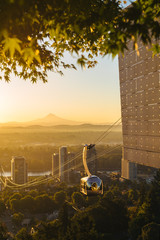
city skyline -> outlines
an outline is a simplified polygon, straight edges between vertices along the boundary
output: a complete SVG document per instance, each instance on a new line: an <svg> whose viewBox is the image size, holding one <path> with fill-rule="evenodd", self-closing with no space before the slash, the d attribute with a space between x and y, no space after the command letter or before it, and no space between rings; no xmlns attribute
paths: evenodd
<svg viewBox="0 0 160 240"><path fill-rule="evenodd" d="M95 68L82 70L79 66L77 71L73 70L65 70L63 76L53 73L48 73L48 83L39 82L33 85L31 82L16 78L14 76L11 78L11 82L7 83L1 80L0 97L0 123L14 121L22 122L29 121L46 116L50 113L54 114L59 117L70 120L91 123L102 123L113 122L120 117L120 100L119 85L118 62L118 56L113 60L108 56L104 58L98 58L98 63ZM68 57L69 61L70 57Z"/></svg>

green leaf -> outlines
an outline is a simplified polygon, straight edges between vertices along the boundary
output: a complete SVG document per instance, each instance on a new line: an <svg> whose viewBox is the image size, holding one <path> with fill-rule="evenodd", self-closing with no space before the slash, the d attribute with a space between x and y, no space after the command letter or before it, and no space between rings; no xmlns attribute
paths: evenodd
<svg viewBox="0 0 160 240"><path fill-rule="evenodd" d="M26 62L27 62L28 66L30 66L33 61L33 59L36 59L38 63L39 62L41 65L41 61L39 53L36 51L38 50L34 51L33 48L25 48L23 51L23 57Z"/></svg>
<svg viewBox="0 0 160 240"><path fill-rule="evenodd" d="M153 56L157 54L160 54L160 44L153 44L151 49L153 53Z"/></svg>
<svg viewBox="0 0 160 240"><path fill-rule="evenodd" d="M4 46L3 50L5 54L8 50L10 54L10 56L12 59L16 50L20 53L21 53L21 48L20 46L21 40L20 40L17 38L12 38L6 37L8 38L4 38L6 39L2 41L2 44L4 44Z"/></svg>
<svg viewBox="0 0 160 240"><path fill-rule="evenodd" d="M85 69L87 59L83 56L85 55L82 55L81 58L78 58L77 63L77 64L81 66L82 69Z"/></svg>

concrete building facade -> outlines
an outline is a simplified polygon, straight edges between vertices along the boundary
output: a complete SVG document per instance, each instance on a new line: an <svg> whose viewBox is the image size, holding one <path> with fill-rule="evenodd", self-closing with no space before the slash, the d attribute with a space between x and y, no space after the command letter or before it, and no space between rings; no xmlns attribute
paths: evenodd
<svg viewBox="0 0 160 240"><path fill-rule="evenodd" d="M67 161L68 157L67 148L66 146L63 146L59 148L59 177L61 181L68 181L69 177L67 176L69 176L68 171L68 165Z"/></svg>
<svg viewBox="0 0 160 240"><path fill-rule="evenodd" d="M52 176L59 177L59 154L58 153L54 153L52 156Z"/></svg>
<svg viewBox="0 0 160 240"><path fill-rule="evenodd" d="M15 183L19 184L23 184L27 182L28 175L27 170L27 166L26 159L24 157L18 156L14 156L13 158L12 156L11 165L11 180Z"/></svg>
<svg viewBox="0 0 160 240"><path fill-rule="evenodd" d="M132 180L136 178L136 163L137 163L157 168L160 168L160 55L152 57L152 51L148 50L140 41L138 44L138 48L139 52L133 50L133 42L128 42L128 51L125 51L124 57L119 55L119 68L120 84L121 106L122 119L123 137L122 175L122 177Z"/></svg>
<svg viewBox="0 0 160 240"><path fill-rule="evenodd" d="M71 152L68 152L68 157L67 155L68 161L68 167L71 169L75 169L76 163L76 159L74 159L75 157L75 153Z"/></svg>

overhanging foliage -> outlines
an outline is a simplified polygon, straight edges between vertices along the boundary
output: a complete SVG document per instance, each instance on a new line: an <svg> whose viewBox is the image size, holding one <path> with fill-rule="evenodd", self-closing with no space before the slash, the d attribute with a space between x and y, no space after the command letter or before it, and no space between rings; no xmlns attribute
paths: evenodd
<svg viewBox="0 0 160 240"><path fill-rule="evenodd" d="M17 76L24 79L31 79L32 82L36 82L40 78L43 82L47 82L47 70L62 73L62 68L76 68L73 64L64 63L63 55L67 52L77 55L77 61L81 66L94 67L96 63L95 57L101 55L112 54L113 57L127 49L127 41L133 39L133 47L137 47L136 43L139 36L144 44L149 44L153 38L158 39L160 34L160 4L159 0L138 0L131 4L129 8L122 9L120 1L114 0L26 0L6 0L0 2L0 68L6 81L10 81L10 75L12 72ZM153 46L154 53L158 53L160 49L159 44Z"/></svg>

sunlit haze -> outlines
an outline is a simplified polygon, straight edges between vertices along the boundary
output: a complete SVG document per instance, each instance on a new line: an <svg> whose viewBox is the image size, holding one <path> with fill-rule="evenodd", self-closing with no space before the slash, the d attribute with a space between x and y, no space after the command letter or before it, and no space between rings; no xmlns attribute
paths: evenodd
<svg viewBox="0 0 160 240"><path fill-rule="evenodd" d="M51 113L59 117L66 119L88 123L107 123L116 121L120 116L120 105L119 86L118 63L118 57L114 60L107 56L107 57L99 59L99 62L95 68L83 70L79 67L78 70L64 70L64 76L60 76L59 74L51 73L48 74L48 83L37 82L35 85L30 82L15 78L13 75L9 84L3 81L0 82L1 86L0 91L0 123L5 122L16 121L20 122L33 120L38 118L42 118Z"/></svg>

